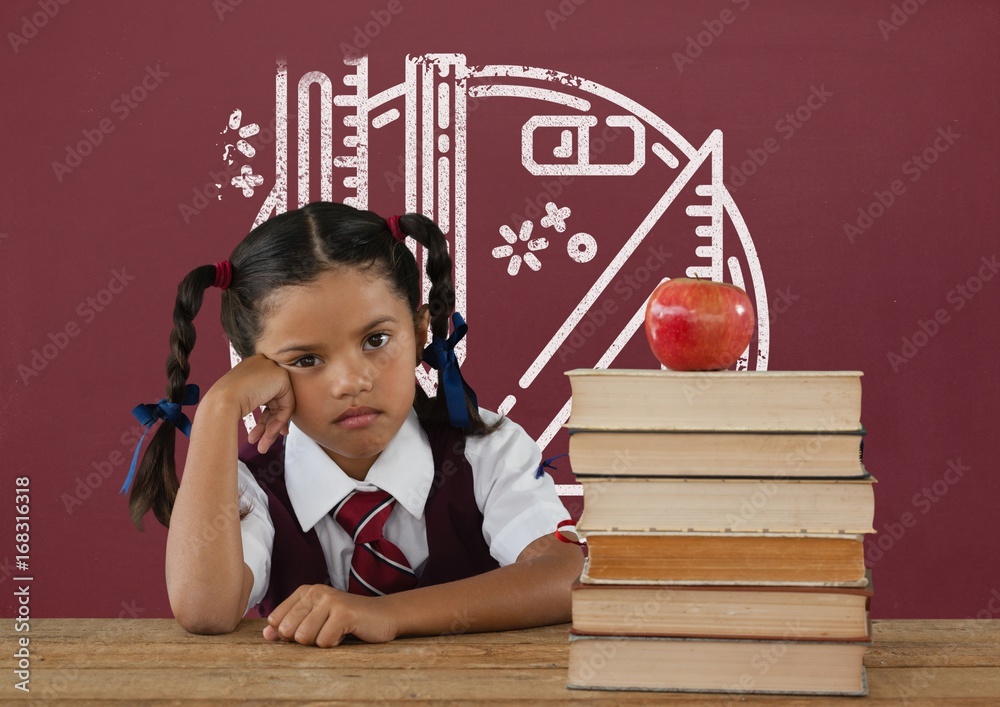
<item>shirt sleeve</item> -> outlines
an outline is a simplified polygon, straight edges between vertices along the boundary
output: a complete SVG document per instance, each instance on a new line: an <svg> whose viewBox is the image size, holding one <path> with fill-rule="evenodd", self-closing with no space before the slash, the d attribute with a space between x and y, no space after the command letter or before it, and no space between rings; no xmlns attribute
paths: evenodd
<svg viewBox="0 0 1000 707"><path fill-rule="evenodd" d="M241 530L243 558L253 575L253 585L245 612L247 612L264 598L269 582L274 534L274 527L269 515L267 496L244 463L238 460L238 481L241 509L249 509L249 514L240 521Z"/></svg>
<svg viewBox="0 0 1000 707"><path fill-rule="evenodd" d="M468 437L466 443L466 456L473 470L475 496L479 507L484 516L483 533L493 557L503 566L514 563L523 550L534 540L553 533L558 523L570 517L555 491L554 481L547 473L536 479L535 472L541 461L541 450L532 438L516 423L506 417L501 426L493 433L484 437ZM482 419L489 424L500 417L495 413L480 408Z"/></svg>

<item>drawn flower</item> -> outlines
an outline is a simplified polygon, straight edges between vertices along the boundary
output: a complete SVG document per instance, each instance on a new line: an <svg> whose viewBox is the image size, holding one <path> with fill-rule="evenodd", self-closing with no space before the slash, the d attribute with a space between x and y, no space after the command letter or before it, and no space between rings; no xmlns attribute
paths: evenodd
<svg viewBox="0 0 1000 707"><path fill-rule="evenodd" d="M242 188L244 197L251 197L254 193L254 188L263 184L263 177L260 175L253 174L251 166L246 165L242 167L240 175L232 178L231 182L232 186Z"/></svg>
<svg viewBox="0 0 1000 707"><path fill-rule="evenodd" d="M541 267L541 263L532 251L539 251L548 247L548 241L543 238L529 240L534 224L530 221L525 221L521 224L519 234L515 234L509 226L503 225L499 230L500 234L508 244L496 247L492 251L493 257L499 259L510 257L507 271L510 276L518 275L522 260L534 271L538 271ZM514 246L519 240L527 243L528 252L521 255L514 253Z"/></svg>
<svg viewBox="0 0 1000 707"><path fill-rule="evenodd" d="M233 164L234 160L230 155L230 151L234 147L248 159L253 158L256 153L256 149L246 139L256 135L261 131L259 125L255 123L251 123L241 126L242 118L242 111L236 108L230 116L227 127L223 130L221 134L225 134L231 130L237 131L240 139L234 144L228 142L225 146L223 159L229 164Z"/></svg>
<svg viewBox="0 0 1000 707"><path fill-rule="evenodd" d="M563 233L566 229L565 221L571 214L571 210L567 207L557 208L555 202L548 202L545 207L548 216L542 217L540 222L543 227L552 227L558 232Z"/></svg>

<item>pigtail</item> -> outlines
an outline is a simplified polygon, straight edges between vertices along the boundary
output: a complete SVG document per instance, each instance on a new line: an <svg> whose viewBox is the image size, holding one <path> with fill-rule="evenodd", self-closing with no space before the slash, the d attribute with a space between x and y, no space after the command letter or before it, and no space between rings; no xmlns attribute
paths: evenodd
<svg viewBox="0 0 1000 707"><path fill-rule="evenodd" d="M129 505L131 518L137 529L142 530L142 518L150 509L161 524L168 528L172 509L179 485L175 461L176 426L165 419L159 426L141 459L131 490ZM185 398L190 371L189 358L197 338L193 321L201 307L205 290L216 281L216 266L206 265L191 271L179 285L173 316L174 327L170 335L170 353L166 360L167 384L165 401L180 404Z"/></svg>
<svg viewBox="0 0 1000 707"><path fill-rule="evenodd" d="M424 246L427 251L427 276L431 283L428 301L431 316L430 323L433 336L440 339L448 339L449 328L455 304L454 286L452 276L452 260L448 251L447 240L436 224L430 218L411 212L400 217L399 222L403 232ZM447 426L451 424L444 394L443 372L438 370L438 394L431 400L418 384L415 405L418 415L421 419L434 425ZM500 426L502 419L489 426L480 416L478 406L468 385L463 382L463 386L470 427L467 435L482 436L490 434Z"/></svg>

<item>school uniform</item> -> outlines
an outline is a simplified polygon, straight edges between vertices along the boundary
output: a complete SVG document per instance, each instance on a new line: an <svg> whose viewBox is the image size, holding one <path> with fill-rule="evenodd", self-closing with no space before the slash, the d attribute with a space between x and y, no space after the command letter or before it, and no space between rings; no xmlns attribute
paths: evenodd
<svg viewBox="0 0 1000 707"><path fill-rule="evenodd" d="M286 573L299 573L304 583L327 583L346 592L354 546L352 539L329 513L353 491L383 489L397 500L383 529L384 537L400 549L424 586L511 564L531 542L554 531L559 522L569 517L548 474L536 479L534 473L541 460L541 450L520 426L507 418L492 435L465 438L463 450L456 432L424 429L413 410L361 482L351 478L311 439L291 422L283 448L262 456L248 445L241 449L238 467L241 504L252 510L241 522L244 560L255 577L247 609L260 604L266 613L290 591L280 587L282 578L270 576L275 563ZM499 418L498 414L480 408L481 418L488 424ZM281 557L273 558L276 524ZM424 509L436 512L429 523ZM303 555L289 562L289 555ZM311 562L314 569L300 569Z"/></svg>

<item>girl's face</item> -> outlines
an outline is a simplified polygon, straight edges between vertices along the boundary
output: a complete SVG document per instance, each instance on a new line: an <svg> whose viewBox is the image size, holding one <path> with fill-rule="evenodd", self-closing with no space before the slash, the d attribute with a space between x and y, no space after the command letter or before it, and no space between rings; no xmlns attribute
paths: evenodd
<svg viewBox="0 0 1000 707"><path fill-rule="evenodd" d="M416 327L407 303L390 290L387 281L371 270L342 267L326 271L308 285L284 287L273 295L256 351L277 363L289 373L295 399L294 423L320 445L351 478L363 480L371 466L399 429L412 408L415 395L415 368L426 343L429 311L423 306L418 314Z"/></svg>

